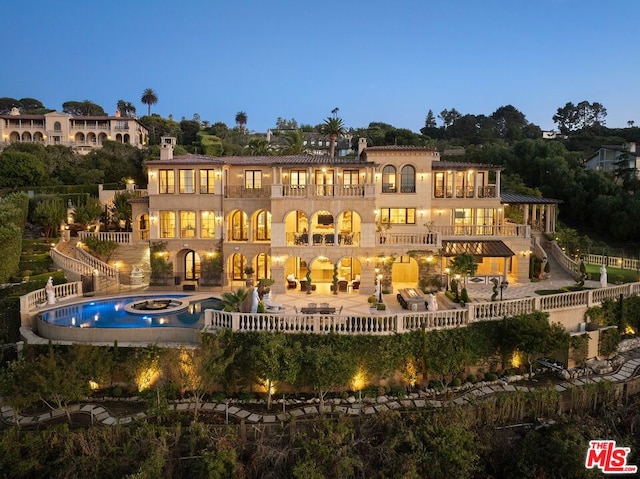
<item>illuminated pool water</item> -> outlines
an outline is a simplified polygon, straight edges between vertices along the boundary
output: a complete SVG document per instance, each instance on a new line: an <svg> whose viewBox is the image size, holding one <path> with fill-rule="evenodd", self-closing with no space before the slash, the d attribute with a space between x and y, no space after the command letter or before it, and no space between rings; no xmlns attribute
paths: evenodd
<svg viewBox="0 0 640 479"><path fill-rule="evenodd" d="M131 296L83 302L48 310L39 314L38 319L54 326L70 328L153 328L168 327L199 328L203 326L205 309L223 310L223 303L221 299L214 297L200 297L190 300L190 295L157 295ZM158 301L159 298L171 299L175 298L174 307L167 310L142 310L132 313L130 305ZM175 303L180 303L179 307L175 307Z"/></svg>

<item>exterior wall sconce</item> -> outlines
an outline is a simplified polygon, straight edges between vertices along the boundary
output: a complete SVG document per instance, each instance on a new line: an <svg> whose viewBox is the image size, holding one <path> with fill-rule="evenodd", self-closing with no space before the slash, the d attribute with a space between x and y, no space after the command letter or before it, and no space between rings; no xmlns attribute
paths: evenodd
<svg viewBox="0 0 640 479"><path fill-rule="evenodd" d="M280 256L275 256L274 259L275 264L278 265L280 264Z"/></svg>
<svg viewBox="0 0 640 479"><path fill-rule="evenodd" d="M215 173L216 178L218 178L218 180L221 176L221 172L220 170L216 170Z"/></svg>
<svg viewBox="0 0 640 479"><path fill-rule="evenodd" d="M423 171L422 173L421 171L420 176L421 181L424 181L425 177L425 173Z"/></svg>
<svg viewBox="0 0 640 479"><path fill-rule="evenodd" d="M370 257L368 255L365 259L367 265L369 265L370 261Z"/></svg>
<svg viewBox="0 0 640 479"><path fill-rule="evenodd" d="M149 218L151 223L156 223L157 219L157 217L156 216L152 214Z"/></svg>
<svg viewBox="0 0 640 479"><path fill-rule="evenodd" d="M438 210L437 212L438 216L442 216L442 210Z"/></svg>
<svg viewBox="0 0 640 479"><path fill-rule="evenodd" d="M222 223L222 217L221 215L217 215L215 218L216 223L219 225Z"/></svg>
<svg viewBox="0 0 640 479"><path fill-rule="evenodd" d="M149 177L152 179L154 179L156 176L156 172L154 171L150 171L149 173Z"/></svg>

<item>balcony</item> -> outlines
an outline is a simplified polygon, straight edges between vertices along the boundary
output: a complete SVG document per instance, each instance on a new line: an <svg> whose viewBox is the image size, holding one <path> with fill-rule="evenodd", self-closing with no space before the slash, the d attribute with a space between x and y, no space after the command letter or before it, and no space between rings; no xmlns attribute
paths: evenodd
<svg viewBox="0 0 640 479"><path fill-rule="evenodd" d="M438 187L434 190L434 199L453 198L473 198L474 190L472 187L457 187L455 191L455 196L452 188L449 186L445 189ZM478 186L476 193L478 198L496 198L500 196L497 193L496 185L488 185L484 186Z"/></svg>
<svg viewBox="0 0 640 479"><path fill-rule="evenodd" d="M286 235L286 246L342 246L359 246L360 242L360 232L344 233L311 233L313 234L304 233L288 232Z"/></svg>
<svg viewBox="0 0 640 479"><path fill-rule="evenodd" d="M437 232L413 233L392 233L386 232L384 233L377 233L377 244L386 245L411 246L433 248L441 248L441 235Z"/></svg>
<svg viewBox="0 0 640 479"><path fill-rule="evenodd" d="M530 227L526 225L519 225L510 223L499 225L465 225L443 226L438 226L432 227L443 237L489 237L501 236L516 237L520 237L524 238L530 236Z"/></svg>
<svg viewBox="0 0 640 479"><path fill-rule="evenodd" d="M366 188L369 185L359 184L353 185L331 184L319 185L321 184L312 184L308 185L282 185L283 197L344 197L351 198L364 197Z"/></svg>
<svg viewBox="0 0 640 479"><path fill-rule="evenodd" d="M264 186L260 188L247 188L243 186L226 185L225 188L225 198L238 198L261 199L265 199L270 198L271 194L271 186Z"/></svg>

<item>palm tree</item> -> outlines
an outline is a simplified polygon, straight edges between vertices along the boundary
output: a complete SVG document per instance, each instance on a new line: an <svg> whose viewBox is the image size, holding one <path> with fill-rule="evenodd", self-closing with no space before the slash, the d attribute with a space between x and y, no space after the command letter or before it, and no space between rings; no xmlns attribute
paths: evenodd
<svg viewBox="0 0 640 479"><path fill-rule="evenodd" d="M150 117L150 111L151 105L155 105L158 101L158 97L156 93L150 88L146 88L148 89L145 89L142 95L141 100L142 103L147 105L148 107L148 114Z"/></svg>
<svg viewBox="0 0 640 479"><path fill-rule="evenodd" d="M247 296L248 290L241 287L236 290L237 291L223 292L221 295L224 305L224 311L239 312L241 308L243 302Z"/></svg>
<svg viewBox="0 0 640 479"><path fill-rule="evenodd" d="M284 138L286 145L281 149L281 154L286 155L297 155L301 154L305 152L304 138L300 129L296 129L285 132Z"/></svg>
<svg viewBox="0 0 640 479"><path fill-rule="evenodd" d="M324 122L324 123L321 127L321 132L325 134L329 135L330 141L330 156L333 157L335 156L335 147L337 140L339 136L344 134L345 130L344 125L342 119L335 117L328 117Z"/></svg>
<svg viewBox="0 0 640 479"><path fill-rule="evenodd" d="M247 115L244 111L240 111L236 113L235 120L237 126L244 132L246 124L247 124Z"/></svg>
<svg viewBox="0 0 640 479"><path fill-rule="evenodd" d="M257 137L250 140L246 148L249 156L271 156L273 153L273 147L271 143L265 138L261 137Z"/></svg>
<svg viewBox="0 0 640 479"><path fill-rule="evenodd" d="M127 102L121 99L117 101L117 108L120 112L120 114L124 117L135 117L136 113L136 108L131 102Z"/></svg>

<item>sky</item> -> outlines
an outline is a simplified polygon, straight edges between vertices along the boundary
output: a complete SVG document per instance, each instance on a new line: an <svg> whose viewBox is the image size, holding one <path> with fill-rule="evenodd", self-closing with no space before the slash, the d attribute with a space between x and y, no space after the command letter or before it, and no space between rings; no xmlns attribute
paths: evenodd
<svg viewBox="0 0 640 479"><path fill-rule="evenodd" d="M325 0L319 3L307 0L113 0L109 3L80 0L38 0L14 2L3 10L0 34L4 52L0 80L0 97L40 99L46 107L61 111L63 102L91 100L113 115L119 98L134 104L140 117L148 112L140 100L143 90L153 88L159 99L150 111L177 120L199 116L203 120L234 125L236 112L246 112L248 130L263 132L275 126L277 118L296 119L299 124L319 125L336 108L346 127L363 128L371 122L382 122L419 132L430 108L436 116L444 109L454 108L463 114L489 115L502 105L513 105L544 130L554 129L553 114L568 102L599 102L607 109L606 126L626 127L629 119L640 125L640 71L638 29L640 3L636 0Z"/></svg>

